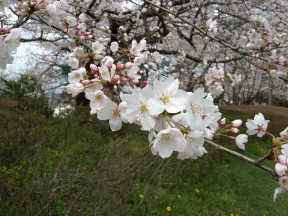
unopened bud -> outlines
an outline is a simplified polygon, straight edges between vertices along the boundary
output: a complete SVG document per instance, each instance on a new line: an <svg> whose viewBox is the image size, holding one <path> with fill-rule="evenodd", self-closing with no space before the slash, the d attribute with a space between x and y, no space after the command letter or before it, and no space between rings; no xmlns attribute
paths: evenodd
<svg viewBox="0 0 288 216"><path fill-rule="evenodd" d="M82 84L87 85L91 82L88 80L84 80L83 79Z"/></svg>
<svg viewBox="0 0 288 216"><path fill-rule="evenodd" d="M106 65L110 70L112 68L113 64L113 62L112 61L108 61L106 64Z"/></svg>
<svg viewBox="0 0 288 216"><path fill-rule="evenodd" d="M125 64L125 68L130 69L133 67L133 63L129 62Z"/></svg>
<svg viewBox="0 0 288 216"><path fill-rule="evenodd" d="M280 164L285 165L287 164L287 157L283 155L278 155L278 159Z"/></svg>
<svg viewBox="0 0 288 216"><path fill-rule="evenodd" d="M232 128L227 131L234 133L238 133L240 131L236 128Z"/></svg>
<svg viewBox="0 0 288 216"><path fill-rule="evenodd" d="M238 127L242 125L242 120L234 120L231 124L232 127Z"/></svg>
<svg viewBox="0 0 288 216"><path fill-rule="evenodd" d="M93 71L98 71L98 67L94 64L90 64L90 69Z"/></svg>
<svg viewBox="0 0 288 216"><path fill-rule="evenodd" d="M224 118L220 120L220 126L227 124L226 123L226 118Z"/></svg>
<svg viewBox="0 0 288 216"><path fill-rule="evenodd" d="M206 134L206 138L209 140L212 140L214 136L213 132L210 130L208 130Z"/></svg>
<svg viewBox="0 0 288 216"><path fill-rule="evenodd" d="M123 64L119 61L116 66L116 68L119 72L123 67Z"/></svg>
<svg viewBox="0 0 288 216"><path fill-rule="evenodd" d="M119 75L116 75L112 78L117 81L120 79Z"/></svg>
<svg viewBox="0 0 288 216"><path fill-rule="evenodd" d="M138 79L134 79L132 80L133 84L138 84L139 82L139 80Z"/></svg>

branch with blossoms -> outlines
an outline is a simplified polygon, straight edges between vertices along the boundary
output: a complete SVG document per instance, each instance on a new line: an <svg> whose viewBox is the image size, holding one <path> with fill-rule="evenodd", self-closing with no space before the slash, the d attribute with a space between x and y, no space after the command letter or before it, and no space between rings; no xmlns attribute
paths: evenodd
<svg viewBox="0 0 288 216"><path fill-rule="evenodd" d="M211 2L204 1L198 9L192 22L186 18L190 15L186 8L193 8L191 0L175 3L163 1L147 1L135 3L136 11L129 8L124 12L119 13L123 5L111 1L91 2L88 6L86 1L56 0L35 1L11 1L14 5L9 7L20 17L10 29L6 28L0 30L0 65L3 69L14 60L12 56L20 42L20 30L15 28L28 23L32 20L47 26L65 37L69 42L69 46L65 47L68 53L65 59L67 63L73 70L68 75L68 81L67 92L75 97L82 92L90 102L91 114L97 116L99 120L108 120L112 131L116 131L121 129L123 122L139 125L143 131L149 131L148 141L152 153L164 159L170 157L174 152L178 154L177 158L181 160L188 159L197 159L207 153L203 143L205 143L258 167L270 173L274 179L279 179L279 186L275 191L274 198L283 191L288 190L287 164L288 148L288 128L281 133L279 137L275 137L267 131L269 121L260 113L246 123L248 135L256 135L260 137L266 134L272 136L271 150L264 156L256 160L211 141L223 136L233 140L239 149L244 150L249 137L245 134L233 136L239 132L238 127L242 125L242 120L235 120L228 125L225 118L221 119L221 114L218 107L214 104L213 99L224 92L222 84L225 80L225 72L222 64L243 59L250 64L269 72L271 76L280 76L283 69L288 66L288 62L282 54L283 50L279 48L280 42L275 41L274 37L279 36L273 26L258 9L251 11L251 23L233 44L216 34L220 31L216 18L204 17L204 23L196 21L203 7L211 6ZM164 62L164 58L161 54L165 55L175 54L181 63L185 58L194 63L203 64L205 69L202 75L206 84L190 93L180 89L180 81L172 76L159 76L166 73ZM171 32L188 42L195 51L194 55L188 54L183 50L158 48ZM233 85L242 81L241 74L234 74L226 73ZM266 159L275 160L275 171L261 163ZM174 68L175 59L166 56L169 68ZM210 50L220 50L214 56L207 58L206 53ZM3 0L0 6L0 11L9 6L9 1ZM248 19L233 15L233 19L238 18L247 24ZM217 13L224 13L227 17L232 13L214 9ZM224 48L228 49L229 55L220 55ZM108 40L100 39L100 31ZM231 5L219 2L215 5ZM210 69L208 64L215 64ZM233 36L224 34L227 38ZM204 87L210 92L206 93ZM198 40L192 41L197 36Z"/></svg>

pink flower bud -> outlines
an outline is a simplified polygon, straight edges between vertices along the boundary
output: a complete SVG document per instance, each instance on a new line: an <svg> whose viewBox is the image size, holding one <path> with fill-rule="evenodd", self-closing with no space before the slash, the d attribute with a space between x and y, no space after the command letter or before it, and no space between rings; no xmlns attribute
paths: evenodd
<svg viewBox="0 0 288 216"><path fill-rule="evenodd" d="M139 82L139 80L138 79L134 79L131 81L135 84L138 84Z"/></svg>
<svg viewBox="0 0 288 216"><path fill-rule="evenodd" d="M113 62L112 61L108 61L106 65L109 69L111 69L113 65Z"/></svg>
<svg viewBox="0 0 288 216"><path fill-rule="evenodd" d="M88 35L88 38L91 39L94 37L92 35Z"/></svg>
<svg viewBox="0 0 288 216"><path fill-rule="evenodd" d="M90 114L93 115L97 114L97 111L99 110L92 110L91 109Z"/></svg>
<svg viewBox="0 0 288 216"><path fill-rule="evenodd" d="M220 120L220 126L223 125L227 124L226 123L226 118L224 118Z"/></svg>
<svg viewBox="0 0 288 216"><path fill-rule="evenodd" d="M98 67L94 64L90 64L90 69L93 71L98 71Z"/></svg>
<svg viewBox="0 0 288 216"><path fill-rule="evenodd" d="M278 155L279 163L283 165L286 165L287 163L287 157L283 155Z"/></svg>
<svg viewBox="0 0 288 216"><path fill-rule="evenodd" d="M133 67L133 63L129 62L125 64L125 68L130 69Z"/></svg>
<svg viewBox="0 0 288 216"><path fill-rule="evenodd" d="M88 80L84 80L83 79L82 84L87 85L91 82Z"/></svg>
<svg viewBox="0 0 288 216"><path fill-rule="evenodd" d="M121 81L125 82L129 80L128 79L124 77L124 79L123 77Z"/></svg>
<svg viewBox="0 0 288 216"><path fill-rule="evenodd" d="M147 69L148 71L149 67L147 64L146 64L144 65L145 69Z"/></svg>
<svg viewBox="0 0 288 216"><path fill-rule="evenodd" d="M208 130L206 134L206 138L209 140L212 140L214 136L213 132L210 130Z"/></svg>
<svg viewBox="0 0 288 216"><path fill-rule="evenodd" d="M117 86L115 85L114 84L114 89L117 90Z"/></svg>
<svg viewBox="0 0 288 216"><path fill-rule="evenodd" d="M86 38L84 36L80 36L80 39L83 40Z"/></svg>
<svg viewBox="0 0 288 216"><path fill-rule="evenodd" d="M234 120L231 124L232 127L238 127L242 125L242 120Z"/></svg>
<svg viewBox="0 0 288 216"><path fill-rule="evenodd" d="M123 64L119 61L116 66L117 70L119 70L119 71L123 68Z"/></svg>
<svg viewBox="0 0 288 216"><path fill-rule="evenodd" d="M233 133L238 133L240 131L236 128L232 128L227 131L229 131Z"/></svg>
<svg viewBox="0 0 288 216"><path fill-rule="evenodd" d="M149 85L149 81L145 81L141 84L140 88L142 88L146 86L148 83Z"/></svg>
<svg viewBox="0 0 288 216"><path fill-rule="evenodd" d="M117 81L120 79L119 75L116 75L112 78Z"/></svg>

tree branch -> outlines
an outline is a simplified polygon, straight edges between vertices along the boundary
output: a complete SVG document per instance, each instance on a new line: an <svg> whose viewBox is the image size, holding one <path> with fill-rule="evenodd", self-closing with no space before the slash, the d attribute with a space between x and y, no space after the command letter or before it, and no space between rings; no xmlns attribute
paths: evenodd
<svg viewBox="0 0 288 216"><path fill-rule="evenodd" d="M238 158L247 162L260 168L261 169L265 170L266 172L270 173L275 180L278 180L278 176L275 171L275 170L260 163L267 158L261 158L257 160L255 160L246 156L242 154L232 150L224 147L209 140L205 139L205 141L208 145L212 146L218 150L228 153Z"/></svg>

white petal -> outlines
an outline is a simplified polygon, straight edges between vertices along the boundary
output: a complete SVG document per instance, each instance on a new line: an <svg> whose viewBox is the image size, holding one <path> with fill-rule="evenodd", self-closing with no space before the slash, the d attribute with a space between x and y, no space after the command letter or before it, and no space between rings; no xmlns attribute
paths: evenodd
<svg viewBox="0 0 288 216"><path fill-rule="evenodd" d="M121 129L122 125L122 122L120 118L119 117L117 118L112 118L109 120L109 124L111 128L112 131L116 131ZM101 111L100 109L99 113Z"/></svg>
<svg viewBox="0 0 288 216"><path fill-rule="evenodd" d="M147 108L150 114L153 115L157 115L161 114L164 110L164 105L163 101L159 100L161 99L154 98L152 98L148 100L147 104Z"/></svg>
<svg viewBox="0 0 288 216"><path fill-rule="evenodd" d="M150 129L154 128L155 124L155 118L150 115L149 114L148 112L144 112L140 117L140 122L144 130L145 130L149 131Z"/></svg>
<svg viewBox="0 0 288 216"><path fill-rule="evenodd" d="M161 141L161 140L157 142L157 149L160 156L161 157L165 159L166 158L170 157L172 155L174 147L172 144L165 144L164 142L164 145ZM156 141L155 142L156 144Z"/></svg>
<svg viewBox="0 0 288 216"><path fill-rule="evenodd" d="M113 116L113 111L106 109L100 109L97 114L98 119L101 120L108 120L112 118Z"/></svg>

